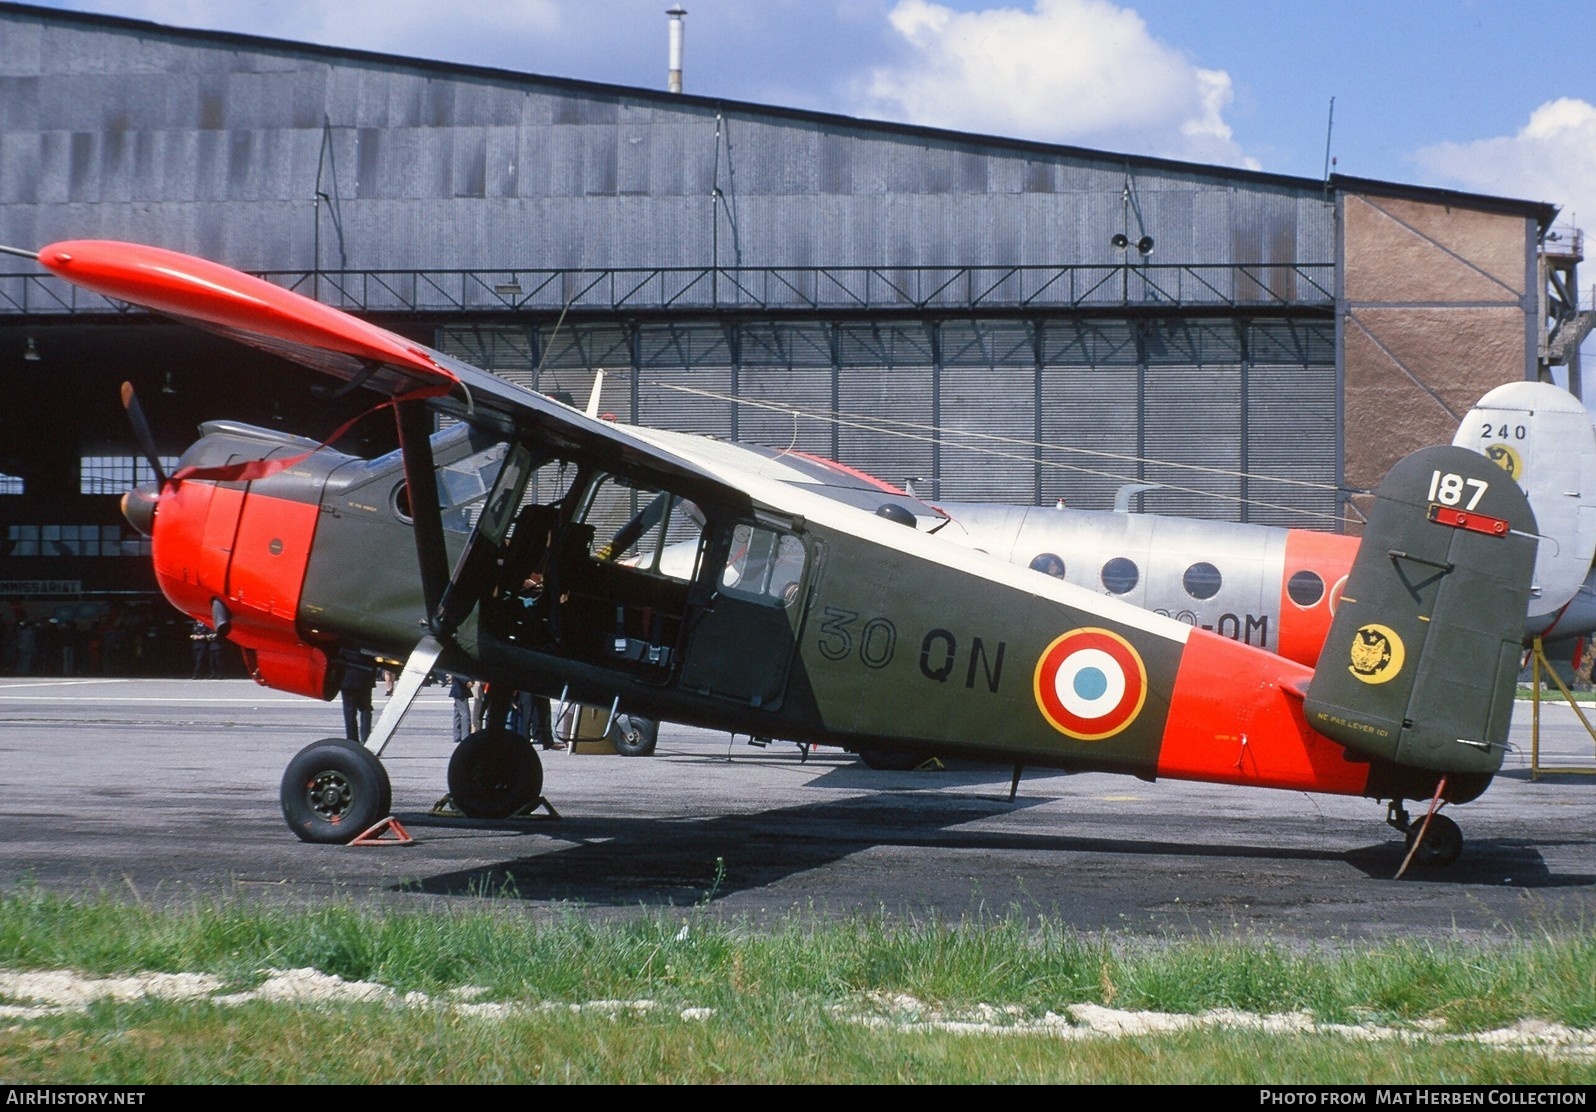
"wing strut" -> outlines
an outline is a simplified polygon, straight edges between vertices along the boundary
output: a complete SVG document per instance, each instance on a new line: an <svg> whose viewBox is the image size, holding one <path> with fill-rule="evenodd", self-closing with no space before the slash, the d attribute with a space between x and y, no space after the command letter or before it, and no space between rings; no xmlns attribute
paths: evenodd
<svg viewBox="0 0 1596 1112"><path fill-rule="evenodd" d="M415 537L428 631L438 633L438 610L450 577L434 459L431 444L431 413L425 403L417 400L400 400L395 402L396 418Z"/></svg>
<svg viewBox="0 0 1596 1112"><path fill-rule="evenodd" d="M442 652L442 645L429 634L422 637L408 659L396 684L393 696L389 698L377 723L363 744L374 756L380 756L409 709Z"/></svg>

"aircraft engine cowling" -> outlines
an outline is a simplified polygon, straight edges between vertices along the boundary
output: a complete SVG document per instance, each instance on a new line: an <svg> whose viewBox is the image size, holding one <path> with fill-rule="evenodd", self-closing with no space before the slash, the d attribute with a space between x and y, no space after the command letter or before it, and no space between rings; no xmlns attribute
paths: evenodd
<svg viewBox="0 0 1596 1112"><path fill-rule="evenodd" d="M325 650L301 637L296 620L310 551L317 525L319 480L304 475L239 483L192 479L171 481L159 497L150 524L154 570L159 587L174 606L195 619L216 627L219 602L227 617L226 638L240 647L256 681L280 690L327 699L334 693L334 676ZM224 437L209 436L190 449L184 460L209 467L220 453L236 459Z"/></svg>

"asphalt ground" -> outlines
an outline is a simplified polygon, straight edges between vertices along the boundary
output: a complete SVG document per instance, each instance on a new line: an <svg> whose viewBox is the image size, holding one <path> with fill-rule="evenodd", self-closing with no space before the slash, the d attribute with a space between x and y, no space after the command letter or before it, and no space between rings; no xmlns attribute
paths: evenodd
<svg viewBox="0 0 1596 1112"><path fill-rule="evenodd" d="M1585 931L1596 921L1596 773L1531 775L1529 703L1519 703L1507 766L1480 801L1451 809L1467 840L1456 865L1395 878L1405 850L1377 801L1028 769L1010 803L1010 768L966 765L902 773L870 771L839 750L769 744L665 724L654 757L545 752L545 793L557 814L495 822L441 818L428 813L444 792L452 707L441 688L427 688L385 754L397 817L414 839L412 845L318 846L299 842L283 823L277 795L284 766L304 744L341 733L341 707L265 690L246 680L197 681L0 678L0 884L155 901L238 898L305 903L374 900L412 908L497 902L536 915L618 917L692 909L758 927L797 917L940 921L1018 915L1152 939L1243 935L1305 945L1400 937L1446 938ZM1596 746L1565 705L1543 706L1542 765L1596 768Z"/></svg>

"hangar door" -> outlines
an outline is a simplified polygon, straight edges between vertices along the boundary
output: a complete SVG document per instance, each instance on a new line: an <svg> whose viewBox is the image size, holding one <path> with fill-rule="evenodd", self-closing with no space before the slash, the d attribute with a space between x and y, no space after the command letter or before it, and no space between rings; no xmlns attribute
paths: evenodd
<svg viewBox="0 0 1596 1112"><path fill-rule="evenodd" d="M1152 484L1130 504L1139 511L1334 529L1340 425L1333 322L1326 319L1217 319L1060 320L565 323L560 329L520 326L445 327L438 336L441 349L544 392L566 391L584 403L596 366L607 372L603 409L620 420L811 452L833 458L934 499L1048 505L1063 496L1072 507L1108 509L1126 483Z"/></svg>

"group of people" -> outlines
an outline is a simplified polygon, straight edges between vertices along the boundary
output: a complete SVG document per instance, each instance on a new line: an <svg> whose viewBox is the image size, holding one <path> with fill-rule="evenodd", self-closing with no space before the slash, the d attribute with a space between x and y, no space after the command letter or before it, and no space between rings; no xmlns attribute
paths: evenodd
<svg viewBox="0 0 1596 1112"><path fill-rule="evenodd" d="M0 607L0 675L79 676L183 676L190 666L190 621L164 604L110 602L61 605L48 609L14 603L8 608ZM224 669L236 670L236 664L223 658Z"/></svg>
<svg viewBox="0 0 1596 1112"><path fill-rule="evenodd" d="M565 749L566 745L554 737L551 709L548 698L517 690L510 699L506 728L511 732L527 739L547 750ZM456 744L472 733L484 728L484 720L489 702L489 684L472 681L457 675L450 675L448 679L450 696L453 702L453 737Z"/></svg>
<svg viewBox="0 0 1596 1112"><path fill-rule="evenodd" d="M364 743L370 735L373 709L373 696L378 670L375 665L361 661L346 663L340 685L346 739ZM504 726L511 732L527 739L547 750L565 749L566 745L554 737L550 704L548 698L517 690L511 697ZM489 699L489 685L452 674L446 677L453 708L453 739L456 743L484 728ZM393 694L394 676L392 672L383 670L387 694Z"/></svg>

